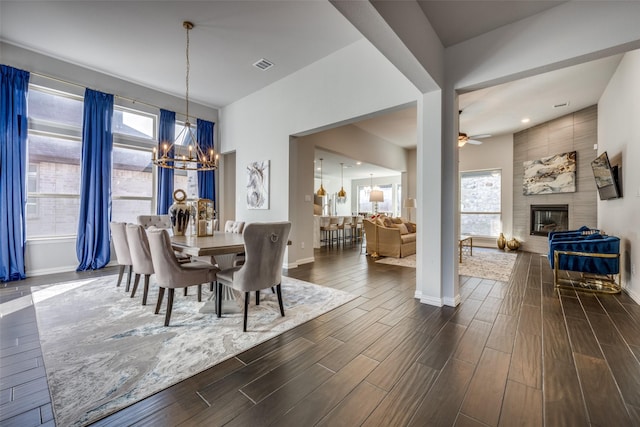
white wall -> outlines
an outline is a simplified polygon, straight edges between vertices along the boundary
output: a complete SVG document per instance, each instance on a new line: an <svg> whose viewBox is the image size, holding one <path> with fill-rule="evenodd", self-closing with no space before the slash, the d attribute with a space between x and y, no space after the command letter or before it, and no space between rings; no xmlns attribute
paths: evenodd
<svg viewBox="0 0 640 427"><path fill-rule="evenodd" d="M297 160L290 158L290 135L301 135L374 112L415 101L418 94L414 86L366 40L361 40L259 91L224 108L221 113L221 140L223 152L235 150L237 162L237 189L236 218L247 222L285 220L292 218L294 210L309 210L309 218L312 218L312 203L305 202L305 196L311 195L313 190L306 189L290 196L291 188L289 164ZM248 210L242 200L243 166L252 160L271 159L271 197L269 210ZM297 249L297 253L291 250L287 253L288 265L295 266L298 259L307 259L313 256L312 245L306 244L304 249L299 247L302 242L312 242L313 228L303 224L293 223L293 234L300 240L291 242ZM312 186L313 180L308 179L308 186ZM300 226L305 230L296 230Z"/></svg>
<svg viewBox="0 0 640 427"><path fill-rule="evenodd" d="M512 236L513 230L513 135L509 134L483 139L483 145L477 145L467 144L459 150L459 172L492 169L501 169L502 173L501 201L502 213L502 232L507 236ZM477 240L479 246L495 247L495 239L490 239L474 238L474 246Z"/></svg>
<svg viewBox="0 0 640 427"><path fill-rule="evenodd" d="M610 234L621 238L621 250L622 282L624 287L636 302L640 303L640 239L640 157L640 85L640 50L635 50L624 55L624 56L598 103L598 154L606 151L612 164L621 166L621 180L623 197L616 200L598 201L598 227Z"/></svg>

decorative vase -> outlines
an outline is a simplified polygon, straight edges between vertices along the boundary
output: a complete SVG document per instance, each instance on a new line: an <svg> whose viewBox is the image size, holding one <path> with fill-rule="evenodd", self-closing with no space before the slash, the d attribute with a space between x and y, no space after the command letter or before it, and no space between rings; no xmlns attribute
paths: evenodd
<svg viewBox="0 0 640 427"><path fill-rule="evenodd" d="M171 220L173 232L174 236L184 236L188 225L191 214L191 207L185 201L187 196L184 190L179 189L174 191L173 195L174 203L169 208L169 213Z"/></svg>
<svg viewBox="0 0 640 427"><path fill-rule="evenodd" d="M513 238L506 243L508 249L514 251L519 249L520 245L520 242L515 238Z"/></svg>
<svg viewBox="0 0 640 427"><path fill-rule="evenodd" d="M507 242L505 237L503 233L500 233L500 234L497 240L497 246L500 250L504 250L505 247Z"/></svg>

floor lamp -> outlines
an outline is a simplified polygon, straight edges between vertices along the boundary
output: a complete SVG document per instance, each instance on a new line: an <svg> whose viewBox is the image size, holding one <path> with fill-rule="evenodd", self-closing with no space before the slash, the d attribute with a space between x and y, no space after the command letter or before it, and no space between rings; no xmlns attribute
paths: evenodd
<svg viewBox="0 0 640 427"><path fill-rule="evenodd" d="M408 209L407 210L409 222L411 222L411 217L410 213L412 208L416 208L417 206L416 199L414 198L408 198L405 200L404 207Z"/></svg>
<svg viewBox="0 0 640 427"><path fill-rule="evenodd" d="M373 204L374 210L374 215L378 215L378 203L384 201L383 191L379 190L375 190L372 188L370 195L370 200ZM370 255L374 258L379 258L378 249L379 244L378 239L378 228L376 224L375 228L376 236L375 234L376 245L376 249L373 254Z"/></svg>

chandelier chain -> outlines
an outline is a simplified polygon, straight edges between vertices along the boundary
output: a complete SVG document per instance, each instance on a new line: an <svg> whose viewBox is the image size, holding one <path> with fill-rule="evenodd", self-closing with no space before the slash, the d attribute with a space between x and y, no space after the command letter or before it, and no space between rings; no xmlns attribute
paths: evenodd
<svg viewBox="0 0 640 427"><path fill-rule="evenodd" d="M190 47L190 40L189 33L191 28L189 25L185 25L186 31L186 83L186 92L185 96L186 102L186 122L189 123L189 87L190 65L189 53Z"/></svg>

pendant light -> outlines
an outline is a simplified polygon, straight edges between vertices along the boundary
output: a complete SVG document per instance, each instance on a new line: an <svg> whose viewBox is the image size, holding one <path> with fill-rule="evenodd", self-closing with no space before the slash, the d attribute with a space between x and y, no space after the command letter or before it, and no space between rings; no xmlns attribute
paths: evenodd
<svg viewBox="0 0 640 427"><path fill-rule="evenodd" d="M320 187L317 191L316 194L321 197L325 196L327 194L325 189L323 187L322 163L323 159L321 158L320 158L320 167L321 183Z"/></svg>
<svg viewBox="0 0 640 427"><path fill-rule="evenodd" d="M347 194L343 187L343 175L344 163L340 163L341 165L341 189L337 194L337 198L339 203L345 203L346 201Z"/></svg>

